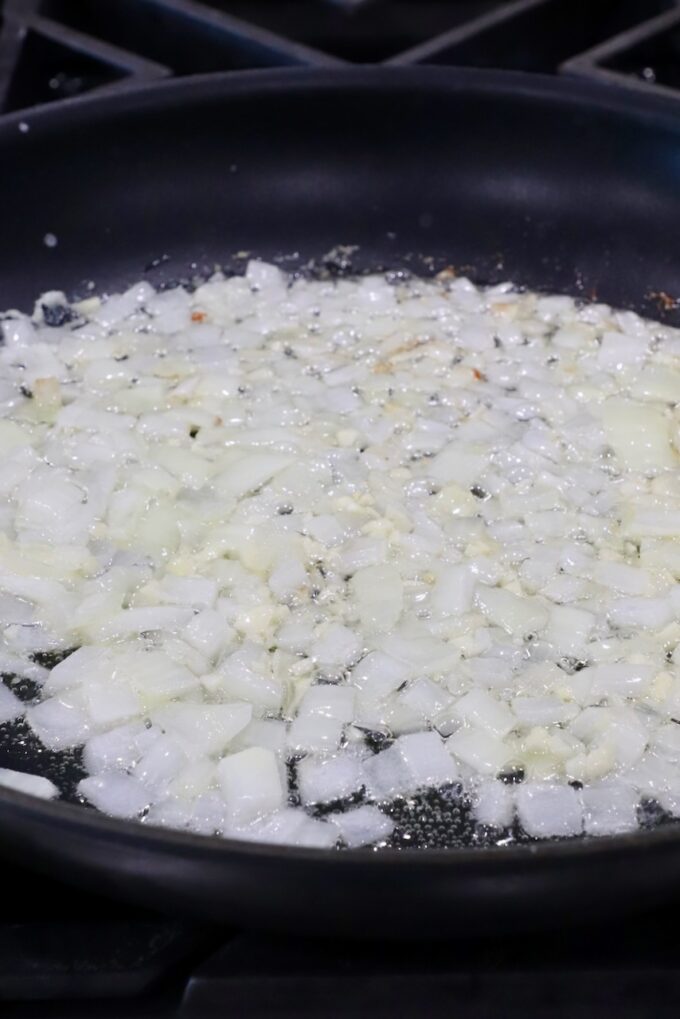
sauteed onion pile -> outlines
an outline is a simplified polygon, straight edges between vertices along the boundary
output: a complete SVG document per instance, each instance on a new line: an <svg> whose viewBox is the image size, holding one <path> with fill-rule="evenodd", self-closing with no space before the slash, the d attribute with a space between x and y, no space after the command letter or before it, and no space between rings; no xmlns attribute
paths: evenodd
<svg viewBox="0 0 680 1019"><path fill-rule="evenodd" d="M60 292L43 295L33 316L5 313L0 368L0 722L23 716L45 747L85 748L81 797L110 815L230 837L322 847L386 844L394 829L386 804L426 789L449 787L468 803L482 828L539 837L618 833L635 828L645 803L680 814L680 333L627 312L498 286L483 289L449 272L429 281L399 274L324 281L290 277L274 266L251 260L244 275L159 291L142 281L121 294L69 304ZM58 792L51 783L5 773L0 780L47 796ZM17 695L17 682L36 683L37 695L28 704Z"/></svg>

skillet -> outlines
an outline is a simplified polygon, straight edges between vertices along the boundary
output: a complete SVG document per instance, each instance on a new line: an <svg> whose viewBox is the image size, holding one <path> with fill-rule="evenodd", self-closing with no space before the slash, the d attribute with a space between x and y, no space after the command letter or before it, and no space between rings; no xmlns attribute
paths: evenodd
<svg viewBox="0 0 680 1019"><path fill-rule="evenodd" d="M449 264L484 284L507 279L531 288L597 299L680 325L679 309L665 296L680 293L680 112L671 99L635 95L605 86L514 74L421 68L359 68L214 75L68 102L4 118L0 125L0 307L29 310L41 291L61 288L71 296L123 287L145 274L155 285L208 273L217 264L237 270L246 251L307 271L344 271L348 245L355 272L382 267L430 272ZM189 913L224 923L353 936L436 937L589 921L660 903L680 892L680 827L672 825L624 836L503 847L341 852L265 846L189 835L113 820L74 803L41 801L0 789L0 851L69 881L175 913ZM41 773L57 779L68 796L78 761L55 759L18 727L0 730L0 765Z"/></svg>

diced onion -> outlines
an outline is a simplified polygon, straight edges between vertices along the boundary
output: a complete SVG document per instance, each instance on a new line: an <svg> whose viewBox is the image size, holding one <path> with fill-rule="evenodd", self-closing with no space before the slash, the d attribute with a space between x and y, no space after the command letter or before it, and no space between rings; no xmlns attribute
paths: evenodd
<svg viewBox="0 0 680 1019"><path fill-rule="evenodd" d="M0 726L27 726L50 752L81 750L87 775L78 786L80 797L113 816L226 837L318 848L385 846L406 837L388 801L436 794L463 803L487 839L507 840L518 825L533 838L615 834L634 829L645 796L680 817L680 332L630 313L501 286L484 288L446 273L431 279L382 275L319 281L252 259L241 277L217 274L194 289L136 283L123 293L93 296L71 307L59 290L41 296L32 316L10 311L1 318L0 366ZM48 779L0 770L0 783L47 797L58 792Z"/></svg>

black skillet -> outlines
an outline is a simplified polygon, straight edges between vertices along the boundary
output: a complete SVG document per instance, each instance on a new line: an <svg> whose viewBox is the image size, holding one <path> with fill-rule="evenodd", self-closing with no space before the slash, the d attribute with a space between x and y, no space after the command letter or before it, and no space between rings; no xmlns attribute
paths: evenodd
<svg viewBox="0 0 680 1019"><path fill-rule="evenodd" d="M573 82L516 75L419 68L265 72L171 82L132 93L77 100L5 119L0 125L0 308L28 308L46 288L83 294L91 280L100 289L121 287L146 273L156 283L239 263L239 252L286 257L290 267L319 262L336 245L356 245L354 268L403 267L426 271L449 264L485 283L509 278L528 287L582 295L677 322L680 316L667 298L680 292L680 109L671 101ZM182 834L115 821L76 805L0 792L0 844L4 852L74 882L173 911L189 911L224 922L363 936L434 936L589 919L655 904L680 891L680 828L672 826L620 837L480 849L331 852L269 847ZM53 774L56 763L20 734L4 734L0 764ZM343 268L337 253L325 261L333 272Z"/></svg>

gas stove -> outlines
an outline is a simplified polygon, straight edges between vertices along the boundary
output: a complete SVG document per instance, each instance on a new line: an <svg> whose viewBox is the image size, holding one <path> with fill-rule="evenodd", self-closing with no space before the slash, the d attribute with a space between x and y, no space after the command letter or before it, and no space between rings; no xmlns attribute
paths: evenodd
<svg viewBox="0 0 680 1019"><path fill-rule="evenodd" d="M569 0L239 0L8 0L0 0L0 112L22 109L95 90L120 90L166 76L285 66L341 66L348 63L428 64L524 70L600 79L624 87L675 93L680 86L680 5L677 0L590 0L586 5Z"/></svg>
<svg viewBox="0 0 680 1019"><path fill-rule="evenodd" d="M615 928L600 925L596 916L588 917L587 927L536 935L499 936L482 940L466 938L464 918L460 922L460 936L444 943L344 942L271 935L206 926L195 922L163 917L128 905L81 892L14 867L4 875L15 891L11 897L4 890L0 912L0 1013L7 1019L151 1019L210 1019L214 1017L280 1017L284 1019L355 1019L360 1016L390 1019L414 1017L472 1019L502 1016L508 1019L597 1019L614 1014L619 1019L674 1019L680 1013L680 968L678 964L677 909L644 914Z"/></svg>
<svg viewBox="0 0 680 1019"><path fill-rule="evenodd" d="M4 1017L208 1017L212 1016L343 1017L522 1017L668 1017L680 1014L680 976L676 910L642 913L634 920L602 927L597 916L585 917L586 925L549 934L466 940L464 918L460 918L460 935L445 943L343 942L260 934L164 916L79 890L12 865L4 865L0 918L0 1009ZM421 64L514 69L602 80L621 87L680 96L680 2L663 0L513 0L77 0L0 0L0 114L87 93L127 89L165 77L270 67L337 66L360 63Z"/></svg>

